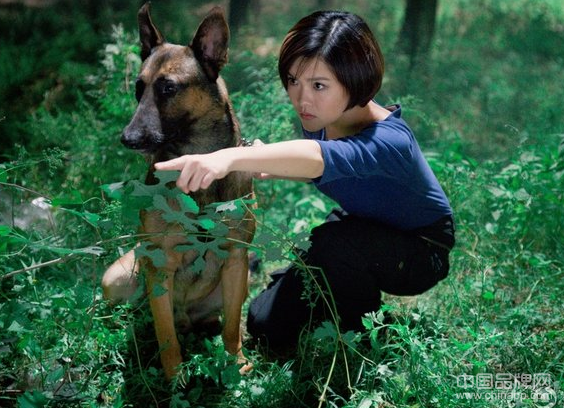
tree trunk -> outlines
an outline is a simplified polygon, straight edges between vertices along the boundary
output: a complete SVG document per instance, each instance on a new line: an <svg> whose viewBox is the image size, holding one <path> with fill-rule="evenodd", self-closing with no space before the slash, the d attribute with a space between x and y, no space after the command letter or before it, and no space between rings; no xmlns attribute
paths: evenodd
<svg viewBox="0 0 564 408"><path fill-rule="evenodd" d="M399 49L409 57L410 64L410 68L422 60L429 50L434 33L438 0L407 0L403 24L399 38Z"/></svg>
<svg viewBox="0 0 564 408"><path fill-rule="evenodd" d="M248 23L249 17L249 12L252 5L257 6L252 0L230 0L229 5L229 12L228 21L230 29L234 32L238 30L242 26Z"/></svg>

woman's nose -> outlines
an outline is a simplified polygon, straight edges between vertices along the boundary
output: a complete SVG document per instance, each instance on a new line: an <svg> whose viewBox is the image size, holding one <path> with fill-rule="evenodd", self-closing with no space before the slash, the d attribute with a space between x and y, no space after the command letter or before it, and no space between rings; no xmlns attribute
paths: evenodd
<svg viewBox="0 0 564 408"><path fill-rule="evenodd" d="M298 104L301 110L303 110L306 108L311 106L311 99L310 95L305 88L306 87L300 87L300 89L298 95Z"/></svg>

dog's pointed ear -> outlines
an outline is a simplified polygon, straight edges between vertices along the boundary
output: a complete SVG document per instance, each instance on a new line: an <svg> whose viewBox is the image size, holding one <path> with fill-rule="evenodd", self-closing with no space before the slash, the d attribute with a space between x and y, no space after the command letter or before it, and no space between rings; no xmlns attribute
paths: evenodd
<svg viewBox="0 0 564 408"><path fill-rule="evenodd" d="M190 45L196 57L204 69L208 77L211 81L215 81L219 77L219 72L227 62L228 56L229 30L224 11L221 7L215 6L208 14L201 23Z"/></svg>
<svg viewBox="0 0 564 408"><path fill-rule="evenodd" d="M162 45L165 41L164 37L152 22L150 14L150 2L146 2L141 8L138 13L138 19L139 33L141 44L141 58L143 62L150 54L152 49L157 46Z"/></svg>

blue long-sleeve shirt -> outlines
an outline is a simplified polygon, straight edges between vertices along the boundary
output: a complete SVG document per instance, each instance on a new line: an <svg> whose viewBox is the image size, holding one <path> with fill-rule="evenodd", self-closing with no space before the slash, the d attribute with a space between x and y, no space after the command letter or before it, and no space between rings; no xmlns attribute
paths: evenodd
<svg viewBox="0 0 564 408"><path fill-rule="evenodd" d="M392 112L385 120L372 123L356 135L327 141L324 130L313 132L303 131L306 138L317 140L321 148L324 161L324 171L321 177L312 180L319 190L334 200L348 213L377 220L388 225L404 230L408 230L426 226L447 215L452 215L452 210L445 194L423 155L419 146L411 130L401 116L401 107L397 105L389 108Z"/></svg>

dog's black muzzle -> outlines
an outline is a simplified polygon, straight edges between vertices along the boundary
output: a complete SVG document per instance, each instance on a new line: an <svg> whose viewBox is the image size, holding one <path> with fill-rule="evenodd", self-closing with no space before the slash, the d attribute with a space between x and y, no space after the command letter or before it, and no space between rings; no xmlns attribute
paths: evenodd
<svg viewBox="0 0 564 408"><path fill-rule="evenodd" d="M126 147L130 149L137 150L145 150L149 145L149 143L145 143L145 139L141 133L142 132L134 132L126 130L122 133L121 139L121 143Z"/></svg>
<svg viewBox="0 0 564 408"><path fill-rule="evenodd" d="M147 134L147 132L140 129L131 129L127 127L122 134L121 139L121 143L126 147L133 150L150 153L159 149L165 141L165 138L162 134L158 133Z"/></svg>

